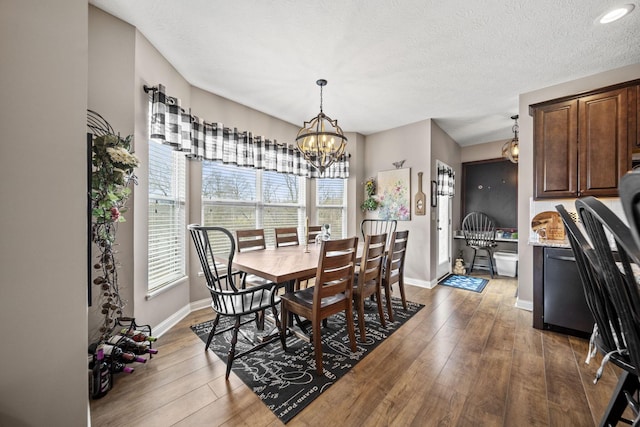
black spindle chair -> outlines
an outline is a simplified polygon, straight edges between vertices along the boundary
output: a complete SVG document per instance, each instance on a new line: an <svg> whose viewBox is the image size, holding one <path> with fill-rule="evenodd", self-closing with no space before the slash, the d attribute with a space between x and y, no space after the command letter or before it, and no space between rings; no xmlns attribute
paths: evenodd
<svg viewBox="0 0 640 427"><path fill-rule="evenodd" d="M594 197L586 197L575 202L578 213L593 246L596 257L595 267L599 274L616 313L615 317L608 320L618 326L621 334L617 348L612 349L605 357L604 364L607 358L614 356L628 363L623 365L616 389L600 425L613 425L623 420L622 415L627 406L632 409L635 419L631 424L635 426L640 425L640 407L637 396L640 385L638 378L640 363L640 295L638 279L638 268L640 268L640 249L633 237L631 230L607 207Z"/></svg>
<svg viewBox="0 0 640 427"><path fill-rule="evenodd" d="M254 286L244 289L236 287L236 278L241 282L243 273L232 269L232 264L235 251L235 243L233 235L226 228L193 224L188 227L195 246L212 300L212 308L216 313L212 328L205 346L206 351L215 335L231 330L233 331L228 357L225 379L228 379L234 359L241 357L268 344L274 340L266 340L236 355L235 349L238 338L238 333L241 326L255 320L260 326L259 314L267 308L271 309L278 328L280 327L277 305L279 298L276 294L276 284L272 283ZM216 331L221 316L232 317L234 321L233 325L221 331ZM250 315L254 318L242 319Z"/></svg>

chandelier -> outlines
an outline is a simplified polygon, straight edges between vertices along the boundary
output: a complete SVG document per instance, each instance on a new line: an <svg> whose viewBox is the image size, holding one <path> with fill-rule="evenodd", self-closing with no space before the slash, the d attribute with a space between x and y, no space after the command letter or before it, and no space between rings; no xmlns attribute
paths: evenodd
<svg viewBox="0 0 640 427"><path fill-rule="evenodd" d="M323 105L322 101L323 87L327 84L327 80L319 79L316 83L320 88L320 113L309 121L305 121L303 126L299 131L296 138L297 147L307 161L318 170L319 174L323 175L324 171L341 157L344 153L347 139L344 135L342 129L338 125L337 120L333 120L328 116L323 113Z"/></svg>
<svg viewBox="0 0 640 427"><path fill-rule="evenodd" d="M509 141L504 144L502 148L502 156L507 159L514 163L518 163L519 153L519 141L518 137L519 131L518 121L519 115L514 115L510 117L515 121L515 123L512 128L512 132L514 133L514 137Z"/></svg>

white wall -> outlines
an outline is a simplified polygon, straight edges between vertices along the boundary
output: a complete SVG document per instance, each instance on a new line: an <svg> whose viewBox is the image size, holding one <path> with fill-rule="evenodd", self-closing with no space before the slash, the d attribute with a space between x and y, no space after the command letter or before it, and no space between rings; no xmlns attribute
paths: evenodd
<svg viewBox="0 0 640 427"><path fill-rule="evenodd" d="M0 426L85 426L88 422L87 349L87 206L86 188L87 28L87 0L68 0L53 2L35 2L20 0L3 0L0 4L0 32L2 65L0 88L3 98L0 114L1 141L0 146L0 196L2 200L0 260L0 367Z"/></svg>
<svg viewBox="0 0 640 427"><path fill-rule="evenodd" d="M88 108L98 113L113 127L114 131L125 137L134 133L133 77L134 69L134 51L135 29L129 25L92 6L89 10ZM134 202L132 197L127 204L128 211L124 215L127 221L118 224L117 241L118 278L121 298L127 302L133 301L133 263L128 260L133 259ZM89 342L97 340L100 334L98 329L103 324L104 316L101 312L99 287L92 285L92 305L89 310ZM124 315L133 316L133 305L129 303L124 306ZM96 257L99 253L95 247L91 256ZM134 197L138 189L133 186ZM94 278L97 271L93 270Z"/></svg>
<svg viewBox="0 0 640 427"><path fill-rule="evenodd" d="M446 164L454 170L456 175L456 190L451 205L451 210L452 228L456 230L456 225L460 223L461 183L462 176L461 171L461 147L433 121L432 125L431 142L431 170L430 177L425 188L430 190L429 181L433 180L437 181L437 167L436 163L438 160ZM431 239L431 253L434 255L430 257L431 272L430 279L434 285L437 280L438 248L437 229L438 225L435 219L437 215L437 208L430 207L431 219L431 235L435 237ZM453 242L451 242L451 257L455 258L456 253L453 253ZM424 191L426 195L431 191ZM429 206L432 206L428 200Z"/></svg>
<svg viewBox="0 0 640 427"><path fill-rule="evenodd" d="M533 120L529 113L529 105L561 97L580 93L610 85L640 78L640 63L576 80L527 93L521 94L519 98L520 151L518 177L518 230L530 230L530 201L533 196L534 182L533 133ZM528 244L528 233L519 232L519 239L518 246L519 260L518 273L519 277L518 290L518 305L522 307L531 308L533 299L533 247Z"/></svg>
<svg viewBox="0 0 640 427"><path fill-rule="evenodd" d="M417 188L417 172L423 172L425 182L431 174L431 133L432 123L430 119L366 136L363 174L360 178L360 183L364 182L367 177L376 177L379 171L394 169L393 163L405 159L404 168L411 168L411 199L412 209L410 221L398 221L398 230L409 230L409 237L405 268L405 280L409 283L424 286L431 286L431 281L433 274L430 266L431 252L432 221L428 210L426 216L415 216L414 199ZM367 213L367 217L376 218L377 212ZM359 191L363 191L361 184Z"/></svg>

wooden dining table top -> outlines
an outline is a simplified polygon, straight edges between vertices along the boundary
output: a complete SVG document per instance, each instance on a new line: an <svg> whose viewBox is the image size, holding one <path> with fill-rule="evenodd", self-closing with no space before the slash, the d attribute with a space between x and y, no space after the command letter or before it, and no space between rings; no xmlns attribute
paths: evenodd
<svg viewBox="0 0 640 427"><path fill-rule="evenodd" d="M308 245L308 252L305 252L305 245L289 246L236 253L233 260L233 267L235 268L264 278L275 283L281 283L311 276L313 276L317 269L320 255L321 246L314 243ZM363 243L359 241L357 257L360 260L363 249Z"/></svg>

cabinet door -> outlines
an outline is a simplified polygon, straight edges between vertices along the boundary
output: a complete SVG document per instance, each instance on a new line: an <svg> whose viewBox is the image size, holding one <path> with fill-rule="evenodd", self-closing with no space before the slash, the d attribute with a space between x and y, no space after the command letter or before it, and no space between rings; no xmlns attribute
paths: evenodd
<svg viewBox="0 0 640 427"><path fill-rule="evenodd" d="M576 99L538 107L535 111L534 126L535 198L555 198L576 197L578 189L578 160L577 141L578 103Z"/></svg>
<svg viewBox="0 0 640 427"><path fill-rule="evenodd" d="M579 113L579 142L578 146L579 158L579 189L578 196L617 196L619 180L630 167L627 122L627 88L611 91L580 98L578 107Z"/></svg>

